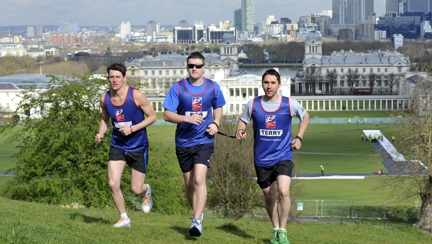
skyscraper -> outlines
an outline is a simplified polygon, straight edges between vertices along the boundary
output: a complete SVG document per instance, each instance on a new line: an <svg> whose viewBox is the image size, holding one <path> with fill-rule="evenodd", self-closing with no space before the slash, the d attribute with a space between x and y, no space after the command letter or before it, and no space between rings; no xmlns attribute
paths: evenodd
<svg viewBox="0 0 432 244"><path fill-rule="evenodd" d="M332 19L331 24L357 24L361 20L372 19L372 16L374 16L374 0L332 0Z"/></svg>
<svg viewBox="0 0 432 244"><path fill-rule="evenodd" d="M427 13L431 11L431 0L407 0L407 12L422 12Z"/></svg>
<svg viewBox="0 0 432 244"><path fill-rule="evenodd" d="M120 26L120 38L122 39L126 39L124 38L128 37L126 36L131 34L131 26L130 22L122 22Z"/></svg>
<svg viewBox="0 0 432 244"><path fill-rule="evenodd" d="M160 30L160 23L152 20L151 20L147 22L146 26L146 30L147 36L157 36L159 34Z"/></svg>
<svg viewBox="0 0 432 244"><path fill-rule="evenodd" d="M340 0L332 0L332 21L330 21L334 24L338 24L340 23L339 18L339 14Z"/></svg>
<svg viewBox="0 0 432 244"><path fill-rule="evenodd" d="M254 0L242 0L242 30L244 31L253 32L254 30Z"/></svg>
<svg viewBox="0 0 432 244"><path fill-rule="evenodd" d="M374 0L365 0L365 18L369 20L370 20L370 17L375 13L374 8Z"/></svg>
<svg viewBox="0 0 432 244"><path fill-rule="evenodd" d="M242 9L238 9L234 11L234 26L236 29L241 31L242 29Z"/></svg>

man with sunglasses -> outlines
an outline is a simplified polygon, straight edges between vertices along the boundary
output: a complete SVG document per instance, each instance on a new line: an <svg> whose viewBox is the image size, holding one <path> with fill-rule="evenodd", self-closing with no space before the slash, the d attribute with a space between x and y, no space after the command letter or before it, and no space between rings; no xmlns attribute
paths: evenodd
<svg viewBox="0 0 432 244"><path fill-rule="evenodd" d="M184 189L186 197L193 211L192 223L189 230L190 236L199 236L203 233L202 223L204 219L203 213L205 206L207 197L206 178L207 170L210 166L210 158L214 150L214 136L218 131L223 111L222 107L226 104L225 99L217 83L203 77L205 70L205 58L200 52L193 52L187 58L187 70L189 77L181 80L176 83L170 88L162 105L165 109L164 114L164 120L177 124L175 137L176 145L176 153L180 167L183 173L185 185Z"/></svg>

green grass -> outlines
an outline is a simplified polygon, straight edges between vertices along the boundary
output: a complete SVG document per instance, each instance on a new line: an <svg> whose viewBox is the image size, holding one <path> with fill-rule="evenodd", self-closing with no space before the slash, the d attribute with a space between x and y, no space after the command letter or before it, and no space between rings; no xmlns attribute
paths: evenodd
<svg viewBox="0 0 432 244"><path fill-rule="evenodd" d="M155 213L145 214L141 212L129 212L133 227L125 229L115 229L110 226L119 218L113 209L89 209L83 208L73 209L26 202L8 200L0 198L2 222L0 226L0 243L143 243L239 243L268 243L271 231L271 225L268 219L264 221L260 218L244 218L238 221L231 221L226 219L215 217L208 213L203 224L204 232L200 238L190 237L187 232L190 222L189 216L173 215L164 215ZM319 222L305 224L293 223L288 224L289 239L291 243L408 243L432 243L432 235L414 229L406 224L393 224L388 222L378 221L374 223L369 222L365 223L349 224L344 221L340 224L327 224L329 223Z"/></svg>
<svg viewBox="0 0 432 244"><path fill-rule="evenodd" d="M192 242L209 243L267 243L271 232L271 225L268 218L254 218L246 217L238 221L232 221L207 214L204 224L204 235L199 238L191 238L186 234L190 223L189 216L165 215L154 213L128 212L133 224L131 229L115 229L110 226L119 218L114 208L102 209L68 209L63 207L16 201L0 198L1 212L3 223L0 227L0 243L7 243L169 243L188 243ZM306 206L311 204L314 211L314 200L323 200L326 208L329 203L344 204L354 204L356 213L381 217L385 201L388 208L387 212L390 219L386 221L357 219L343 219L341 224L328 224L321 220L315 219L316 223L300 224L294 221L288 224L290 243L432 243L432 236L411 227L413 202L393 202L390 197L392 189L382 188L381 180L385 177L372 176L361 180L295 180L302 190L292 198L298 201L305 201ZM361 141L362 130L380 129L386 137L397 134L398 125L386 124L379 127L373 124L310 124L304 138L301 150L295 153L299 173L319 173L319 165L324 164L326 174L351 173L372 173L379 168L383 169L380 157L370 142ZM174 146L175 125L149 126L150 143L157 140L168 146ZM4 171L14 165L10 157L0 157L0 171ZM16 144L8 143L0 146L0 152L11 154L17 152ZM357 116L352 111L338 113L342 117L350 117ZM11 177L0 177L0 185L7 181ZM0 134L0 143L5 142L5 136ZM294 124L293 129L295 134L298 126ZM410 208L411 212L399 208ZM365 113L358 117L368 117Z"/></svg>

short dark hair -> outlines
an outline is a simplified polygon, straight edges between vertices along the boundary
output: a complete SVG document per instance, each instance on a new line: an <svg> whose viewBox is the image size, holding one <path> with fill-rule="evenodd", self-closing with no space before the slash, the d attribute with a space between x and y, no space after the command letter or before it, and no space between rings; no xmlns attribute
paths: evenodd
<svg viewBox="0 0 432 244"><path fill-rule="evenodd" d="M205 59L203 55L199 52L193 52L187 57L187 61L188 63L189 59L200 59L204 62L202 63L205 64Z"/></svg>
<svg viewBox="0 0 432 244"><path fill-rule="evenodd" d="M122 63L114 63L110 65L107 69L108 76L111 69L112 70L113 70L121 72L123 76L126 76L126 68L124 64Z"/></svg>
<svg viewBox="0 0 432 244"><path fill-rule="evenodd" d="M281 83L280 76L280 74L274 69L269 69L267 70L266 70L262 76L262 82L264 82L264 79L266 75L271 75L276 76L277 79L279 84Z"/></svg>

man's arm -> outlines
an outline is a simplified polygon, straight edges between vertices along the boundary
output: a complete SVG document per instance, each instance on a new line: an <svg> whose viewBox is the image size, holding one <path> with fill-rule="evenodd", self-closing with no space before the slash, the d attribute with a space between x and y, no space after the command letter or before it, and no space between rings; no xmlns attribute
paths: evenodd
<svg viewBox="0 0 432 244"><path fill-rule="evenodd" d="M220 107L213 110L213 123L211 123L206 131L208 133L211 135L213 135L219 131L219 127L223 112L223 107Z"/></svg>
<svg viewBox="0 0 432 244"><path fill-rule="evenodd" d="M129 127L123 127L118 130L124 135L127 136L131 134L136 131L140 130L149 126L155 122L156 122L157 118L154 110L151 104L147 99L143 93L136 89L134 89L133 94L134 100L135 102L140 108L143 112L145 114L146 118L139 123L131 126Z"/></svg>
<svg viewBox="0 0 432 244"><path fill-rule="evenodd" d="M202 116L203 115L195 114L194 114L191 116L180 115L176 113L166 109L164 111L164 120L169 122L178 124L181 123L188 123L197 125L201 124L204 120Z"/></svg>
<svg viewBox="0 0 432 244"><path fill-rule="evenodd" d="M299 150L301 147L304 134L308 125L309 117L309 116L308 112L305 112L305 113L300 121L297 136L301 138L302 138L302 139L296 138L293 139L291 143L291 147L295 150Z"/></svg>
<svg viewBox="0 0 432 244"><path fill-rule="evenodd" d="M97 133L94 140L98 143L99 143L103 140L105 132L108 130L109 116L105 109L104 105L104 101L105 95L104 95L101 97L100 106L102 110L102 118L100 122L98 135Z"/></svg>
<svg viewBox="0 0 432 244"><path fill-rule="evenodd" d="M245 131L247 124L243 121L240 119L239 119L237 124L236 137L236 138L240 140L245 139L247 135Z"/></svg>

